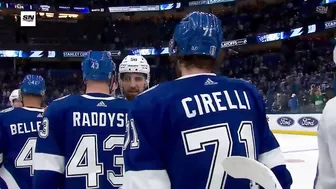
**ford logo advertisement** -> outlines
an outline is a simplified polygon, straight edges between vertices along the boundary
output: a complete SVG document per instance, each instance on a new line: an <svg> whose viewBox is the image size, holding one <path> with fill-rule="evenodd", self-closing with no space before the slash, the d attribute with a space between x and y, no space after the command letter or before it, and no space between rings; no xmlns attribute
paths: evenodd
<svg viewBox="0 0 336 189"><path fill-rule="evenodd" d="M293 125L294 123L294 119L293 119L289 117L281 117L277 119L277 123L282 126L288 127Z"/></svg>
<svg viewBox="0 0 336 189"><path fill-rule="evenodd" d="M303 117L298 120L299 125L303 126L304 127L314 127L318 125L318 120L313 117Z"/></svg>

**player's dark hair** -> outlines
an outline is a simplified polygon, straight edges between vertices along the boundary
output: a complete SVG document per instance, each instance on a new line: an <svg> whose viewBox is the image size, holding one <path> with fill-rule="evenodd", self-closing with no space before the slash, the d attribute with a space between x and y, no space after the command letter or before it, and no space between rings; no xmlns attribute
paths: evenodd
<svg viewBox="0 0 336 189"><path fill-rule="evenodd" d="M218 69L219 69L221 63L222 63L224 55L224 51L223 53L221 49L219 55L216 59L210 56L204 55L192 55L176 56L175 59L172 59L173 62L177 62L178 61L181 65L182 63L185 68L195 68L207 70L213 72L214 72Z"/></svg>
<svg viewBox="0 0 336 189"><path fill-rule="evenodd" d="M216 69L216 60L213 58L209 56L203 55L186 55L188 56L184 56L180 59L180 63L184 65L184 67L188 69L193 67L195 68L207 70L212 71Z"/></svg>
<svg viewBox="0 0 336 189"><path fill-rule="evenodd" d="M42 95L34 94L25 93L21 93L22 96L27 96L34 97L39 98L37 97L42 97Z"/></svg>

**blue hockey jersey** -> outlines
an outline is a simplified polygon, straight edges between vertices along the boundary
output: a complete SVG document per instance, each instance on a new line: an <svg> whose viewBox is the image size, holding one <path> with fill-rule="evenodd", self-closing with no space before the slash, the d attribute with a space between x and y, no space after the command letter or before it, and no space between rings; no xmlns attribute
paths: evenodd
<svg viewBox="0 0 336 189"><path fill-rule="evenodd" d="M0 178L3 180L0 183L0 189L6 189L7 187L10 189L28 189L32 188L33 162L34 152L38 134L37 133L39 127L42 123L42 119L43 109L31 108L24 107L22 108L9 108L0 112L0 164L2 165L0 169Z"/></svg>
<svg viewBox="0 0 336 189"><path fill-rule="evenodd" d="M77 189L92 188L117 188L121 186L123 173L123 159L122 148L124 139L127 117L128 105L127 101L102 94L87 94L83 95L72 95L52 102L47 108L44 114L43 123L38 133L39 137L37 141L36 150L34 161L34 171L33 188L38 189L46 188L51 189L56 189L61 188L68 189L79 188Z"/></svg>
<svg viewBox="0 0 336 189"><path fill-rule="evenodd" d="M147 91L136 98L129 113L129 124L126 130L125 148L124 155L126 173L125 175L123 189L250 189L250 181L246 179L234 179L226 174L222 166L223 160L229 156L243 156L255 159L269 167L277 177L284 189L289 189L292 182L291 176L285 165L285 161L278 143L269 128L266 118L262 97L252 85L244 81L220 77L213 74L200 74L180 78L174 81L158 85Z"/></svg>

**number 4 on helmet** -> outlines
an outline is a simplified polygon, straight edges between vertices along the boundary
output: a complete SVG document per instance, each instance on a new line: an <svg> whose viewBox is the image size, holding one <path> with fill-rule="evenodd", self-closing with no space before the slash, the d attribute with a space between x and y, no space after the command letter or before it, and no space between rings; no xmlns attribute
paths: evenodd
<svg viewBox="0 0 336 189"><path fill-rule="evenodd" d="M257 161L249 158L238 156L233 156L226 158L222 163L222 165L227 174L234 178L239 179L248 179L257 183L261 186L266 189L282 189L282 188L279 182L271 170L264 165Z"/></svg>

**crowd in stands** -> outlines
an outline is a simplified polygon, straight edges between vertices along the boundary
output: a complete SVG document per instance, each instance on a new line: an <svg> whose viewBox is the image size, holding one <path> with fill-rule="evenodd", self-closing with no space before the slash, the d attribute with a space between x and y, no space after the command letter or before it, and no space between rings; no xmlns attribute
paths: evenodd
<svg viewBox="0 0 336 189"><path fill-rule="evenodd" d="M277 52L261 54L255 54L247 56L243 55L239 55L225 59L220 69L219 74L234 78L239 78L255 84L264 98L266 105L267 112L272 113L298 113L302 112L307 113L321 112L327 100L333 97L334 77L333 71L335 67L332 57L333 45L328 41L321 41L317 40L311 41L301 41L297 40L288 45L293 46L294 51L289 54L282 52ZM11 91L19 86L19 84L26 72L42 74L47 82L47 88L45 102L47 104L57 98L70 94L79 93L83 93L85 89L83 85L82 77L79 69L74 70L64 69L36 69L24 70L19 67L16 70L10 69L0 71L0 81L1 85L0 100L0 108L4 108L9 106L8 98ZM159 66L152 66L151 73L151 84L152 86L165 81L174 79L174 68L169 64L169 60L166 56L160 58L160 62ZM148 58L149 62L152 63L152 58ZM40 66L43 67L43 62Z"/></svg>
<svg viewBox="0 0 336 189"><path fill-rule="evenodd" d="M296 40L289 43L287 48L292 48L288 53L284 52L278 53L269 53L262 55L251 55L247 57L227 60L224 65L222 73L230 77L241 78L251 82L257 86L261 94L263 94L266 106L268 112L277 113L289 112L293 113L306 112L306 113L321 112L327 100L333 97L334 75L335 64L332 57L334 45L327 40L322 40L306 41Z"/></svg>
<svg viewBox="0 0 336 189"><path fill-rule="evenodd" d="M165 13L160 13L149 16L133 15L117 16L108 14L101 16L93 13L86 15L80 19L63 19L63 22L53 22L52 24L47 20L55 20L50 18L38 19L36 28L25 28L19 27L20 17L6 16L0 17L0 25L2 36L7 35L6 37L0 37L0 42L4 44L13 43L28 44L32 45L37 44L52 44L59 46L58 44L69 45L93 46L97 48L101 45L107 44L112 48L121 49L125 47L152 47L167 46L175 25L187 12L182 12L173 14ZM224 11L208 8L222 19L225 40L230 40L242 38L258 34L289 30L290 28L294 28L316 23L322 21L333 20L336 13L335 4L325 5L327 12L315 11L321 0L300 1L288 0L279 4L271 5L264 5L261 0L256 7L244 8L228 8ZM128 4L126 0L121 0L122 4ZM130 3L143 1L131 1ZM118 1L113 2L118 4Z"/></svg>

